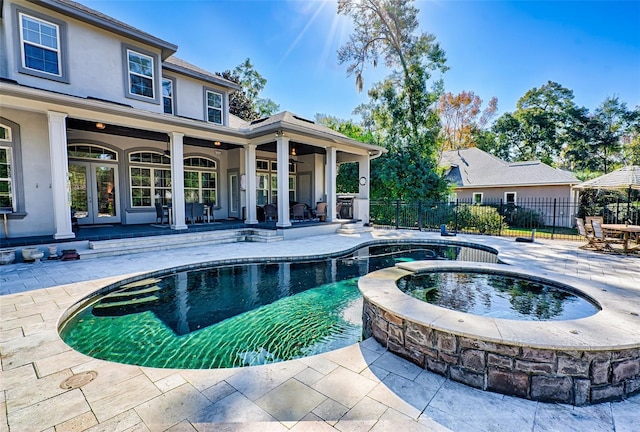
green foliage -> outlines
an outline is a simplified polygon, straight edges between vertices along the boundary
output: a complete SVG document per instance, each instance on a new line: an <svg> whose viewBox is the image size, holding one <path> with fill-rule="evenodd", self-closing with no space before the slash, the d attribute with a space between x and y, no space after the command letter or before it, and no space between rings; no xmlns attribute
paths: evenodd
<svg viewBox="0 0 640 432"><path fill-rule="evenodd" d="M510 227L539 228L544 226L544 221L542 216L538 211L517 206L509 205L505 207L503 216L505 221Z"/></svg>
<svg viewBox="0 0 640 432"><path fill-rule="evenodd" d="M347 15L353 20L354 30L349 40L339 51L339 63L349 63L347 71L349 75L355 75L357 88L362 91L364 67L368 64L376 65L380 57L393 72L385 80L372 86L368 93L370 102L357 108L356 113L362 115L365 127L371 129L380 142L389 152L372 162L371 196L414 200L440 196L446 192L447 186L437 170L436 155L440 131L439 117L435 105L442 92L442 82L436 82L430 89L428 84L433 71L446 71L445 57L434 36L426 33L416 34L418 28L417 11L410 0L372 0L368 1L350 0L339 0L337 12Z"/></svg>
<svg viewBox="0 0 640 432"><path fill-rule="evenodd" d="M474 229L483 234L498 234L507 227L502 216L498 212L497 208L490 206L468 205L460 205L458 212L458 225L461 229L468 228Z"/></svg>
<svg viewBox="0 0 640 432"><path fill-rule="evenodd" d="M228 70L216 74L241 86L243 90L232 93L229 98L229 109L230 113L237 116L246 121L250 121L271 115L279 110L279 105L270 99L258 97L268 81L256 70L248 57L244 62L234 68L233 72Z"/></svg>

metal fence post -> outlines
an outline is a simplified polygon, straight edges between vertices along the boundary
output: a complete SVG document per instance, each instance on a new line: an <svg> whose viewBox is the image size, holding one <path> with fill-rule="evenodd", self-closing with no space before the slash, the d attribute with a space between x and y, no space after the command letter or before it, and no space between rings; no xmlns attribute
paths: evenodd
<svg viewBox="0 0 640 432"><path fill-rule="evenodd" d="M553 205L553 223L552 228L551 239L555 239L554 238L556 223L556 204L557 200L558 199L554 198Z"/></svg>
<svg viewBox="0 0 640 432"><path fill-rule="evenodd" d="M398 229L399 229L400 208L400 201L398 198L396 201L396 213L395 220L396 224L395 228Z"/></svg>
<svg viewBox="0 0 640 432"><path fill-rule="evenodd" d="M420 199L418 202L418 219L417 217L418 225L418 230L421 231L422 231L423 219L422 205L422 201Z"/></svg>

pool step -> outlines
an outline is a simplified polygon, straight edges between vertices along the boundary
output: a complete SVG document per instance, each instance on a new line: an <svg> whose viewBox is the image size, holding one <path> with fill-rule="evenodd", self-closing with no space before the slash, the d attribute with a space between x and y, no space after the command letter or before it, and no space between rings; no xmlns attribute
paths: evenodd
<svg viewBox="0 0 640 432"><path fill-rule="evenodd" d="M159 300L159 297L155 296L149 296L147 297L141 298L122 301L108 302L102 303L98 303L93 306L94 309L104 309L114 307L120 307L133 306L145 303L153 302Z"/></svg>
<svg viewBox="0 0 640 432"><path fill-rule="evenodd" d="M275 231L250 228L243 229L188 233L171 234L167 235L107 240L89 242L89 249L78 250L81 259L88 259L133 253L164 250L183 247L191 247L203 244L219 244L241 242L268 242L279 241L284 238Z"/></svg>
<svg viewBox="0 0 640 432"><path fill-rule="evenodd" d="M128 290L111 293L105 296L104 298L112 299L115 298L123 298L139 296L145 294L155 293L161 289L159 286L155 285L150 287L149 287L131 291Z"/></svg>

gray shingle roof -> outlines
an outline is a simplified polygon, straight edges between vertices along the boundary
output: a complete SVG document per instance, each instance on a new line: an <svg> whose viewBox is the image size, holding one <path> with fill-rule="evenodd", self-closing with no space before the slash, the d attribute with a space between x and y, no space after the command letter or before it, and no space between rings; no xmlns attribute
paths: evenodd
<svg viewBox="0 0 640 432"><path fill-rule="evenodd" d="M469 148L456 151L447 151L442 153L441 166L450 167L447 179L460 187L491 187L529 185L569 184L576 184L580 182L572 173L551 167L539 161L529 161L508 163L477 148Z"/></svg>
<svg viewBox="0 0 640 432"><path fill-rule="evenodd" d="M241 89L241 86L220 76L214 74L179 58L172 55L163 61L163 66L165 69L188 75L208 82L237 90Z"/></svg>
<svg viewBox="0 0 640 432"><path fill-rule="evenodd" d="M112 32L123 35L130 38L161 49L163 59L174 53L178 47L174 44L163 40L147 33L107 15L71 0L30 0L31 2L56 11L63 14L70 16Z"/></svg>

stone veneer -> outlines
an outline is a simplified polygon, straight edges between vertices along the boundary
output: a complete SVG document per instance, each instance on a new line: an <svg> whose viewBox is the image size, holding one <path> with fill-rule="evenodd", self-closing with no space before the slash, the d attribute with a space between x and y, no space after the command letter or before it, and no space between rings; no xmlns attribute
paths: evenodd
<svg viewBox="0 0 640 432"><path fill-rule="evenodd" d="M360 288L364 297L363 324L365 337L373 337L392 352L411 361L421 367L472 387L539 401L584 405L620 399L640 391L640 344L630 345L591 348L587 343L557 343L558 329L550 326L549 340L536 346L524 340L499 340L472 333L474 329L491 328L492 318L478 317L433 306L408 296L395 287L395 280L420 268L420 262L372 273L361 279ZM532 327L532 333L544 331L544 323L509 321L513 327ZM475 268L479 265L441 264L458 270L462 267ZM451 328L462 325L466 321L470 322L472 331ZM544 335L532 335L533 339L545 341ZM580 335L580 330L567 330L571 334ZM431 262L425 266L432 268L439 265ZM495 272L501 271L500 266L495 266ZM431 314L435 308L440 313ZM609 330L605 325L600 330ZM611 336L615 341L615 330Z"/></svg>

